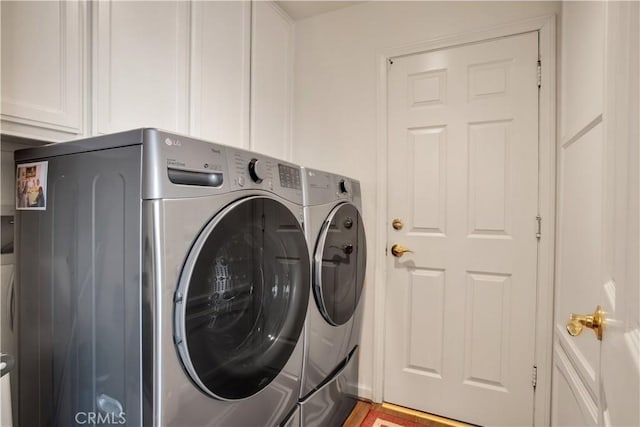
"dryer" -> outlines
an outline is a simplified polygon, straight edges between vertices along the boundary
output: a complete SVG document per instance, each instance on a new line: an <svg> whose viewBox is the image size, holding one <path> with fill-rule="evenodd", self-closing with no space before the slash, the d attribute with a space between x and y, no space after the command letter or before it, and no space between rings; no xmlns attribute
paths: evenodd
<svg viewBox="0 0 640 427"><path fill-rule="evenodd" d="M333 425L341 425L357 401L358 359L362 313L361 295L363 290L366 265L366 240L361 213L361 194L359 181L350 178L308 168L302 168L304 215L305 233L307 237L312 261L312 292L305 327L305 345L300 409L301 425L305 427Z"/></svg>
<svg viewBox="0 0 640 427"><path fill-rule="evenodd" d="M16 152L17 170L39 177L44 189L44 206L17 210L18 335L19 425L71 425L98 422L140 426L275 426L294 418L300 389L303 348L302 332L309 298L310 261L301 222L303 213L300 169L295 165L266 156L153 129L142 129Z"/></svg>

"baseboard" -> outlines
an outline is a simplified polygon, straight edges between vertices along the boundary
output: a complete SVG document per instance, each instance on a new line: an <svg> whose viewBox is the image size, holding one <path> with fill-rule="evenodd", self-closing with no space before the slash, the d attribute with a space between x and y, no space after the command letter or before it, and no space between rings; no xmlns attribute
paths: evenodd
<svg viewBox="0 0 640 427"><path fill-rule="evenodd" d="M358 395L358 397L362 400L373 401L373 392L371 387L365 386L359 383L357 387Z"/></svg>

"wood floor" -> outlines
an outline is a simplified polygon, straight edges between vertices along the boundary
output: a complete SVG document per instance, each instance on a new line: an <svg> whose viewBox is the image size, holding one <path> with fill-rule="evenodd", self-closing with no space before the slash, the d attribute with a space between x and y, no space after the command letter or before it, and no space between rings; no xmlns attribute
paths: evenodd
<svg viewBox="0 0 640 427"><path fill-rule="evenodd" d="M384 403L380 404L362 401L359 401L354 409L343 425L343 427L359 427L365 418L370 409L374 409L378 411L390 414L400 418L403 418L425 426L434 427L469 427L470 425L456 421L406 408L392 404Z"/></svg>

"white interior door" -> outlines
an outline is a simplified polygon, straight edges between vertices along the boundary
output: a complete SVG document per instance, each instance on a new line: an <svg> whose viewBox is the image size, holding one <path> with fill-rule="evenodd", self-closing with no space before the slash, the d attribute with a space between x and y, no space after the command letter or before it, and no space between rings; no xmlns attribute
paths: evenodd
<svg viewBox="0 0 640 427"><path fill-rule="evenodd" d="M607 63L610 68L606 74L605 113L608 126L606 134L608 153L606 157L608 162L607 192L610 196L606 203L606 223L609 227L609 238L604 247L606 276L600 291L606 318L605 330L601 346L601 363L600 367L602 424L606 426L640 426L640 253L639 249L640 219L639 211L640 185L639 166L640 110L640 6L637 2L616 2L607 4Z"/></svg>
<svg viewBox="0 0 640 427"><path fill-rule="evenodd" d="M610 2L606 3L563 3L563 71L560 81L563 92L561 108L561 143L559 153L558 218L552 424L561 426L590 425L640 426L640 314L640 298L638 240L639 226L638 137L639 63L639 30L640 6L633 2ZM597 306L602 306L604 319L602 342L584 326L579 336L570 336L567 328L570 314L592 314ZM586 72L583 68L584 60L593 65ZM580 318L571 327L580 329ZM590 29L586 37L584 28Z"/></svg>
<svg viewBox="0 0 640 427"><path fill-rule="evenodd" d="M388 253L385 347L384 401L483 425L524 425L533 423L533 393L532 372L534 364L537 254L536 219L538 212L538 88L537 83L538 33L529 33L393 59L388 75L389 143L388 247L398 243L414 251L397 258ZM391 228L394 218L404 223L401 230Z"/></svg>

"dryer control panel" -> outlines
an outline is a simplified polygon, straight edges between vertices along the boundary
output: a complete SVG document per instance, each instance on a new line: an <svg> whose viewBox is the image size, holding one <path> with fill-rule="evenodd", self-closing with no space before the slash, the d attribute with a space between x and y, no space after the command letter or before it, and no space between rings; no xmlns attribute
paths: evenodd
<svg viewBox="0 0 640 427"><path fill-rule="evenodd" d="M343 200L353 202L357 204L361 203L361 191L359 181L351 178L323 171L307 168L302 168L304 193L303 200L305 205L319 205Z"/></svg>

